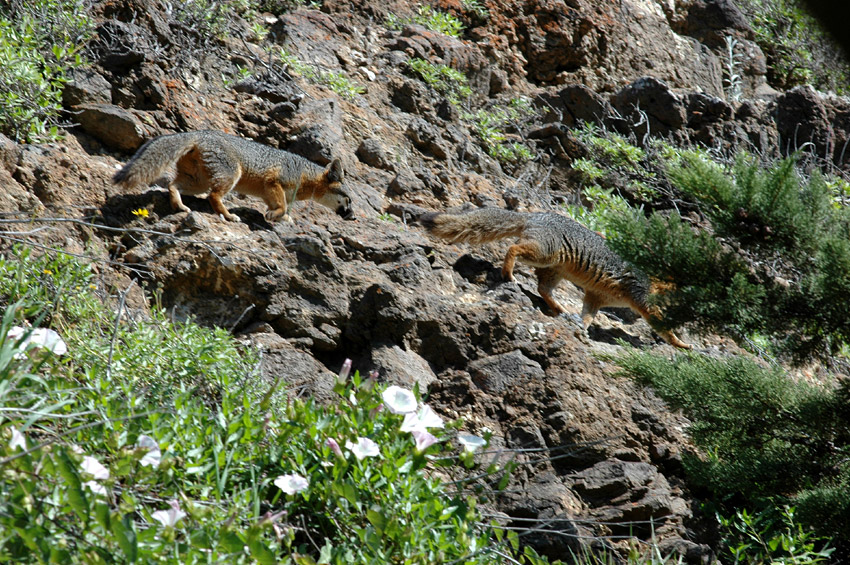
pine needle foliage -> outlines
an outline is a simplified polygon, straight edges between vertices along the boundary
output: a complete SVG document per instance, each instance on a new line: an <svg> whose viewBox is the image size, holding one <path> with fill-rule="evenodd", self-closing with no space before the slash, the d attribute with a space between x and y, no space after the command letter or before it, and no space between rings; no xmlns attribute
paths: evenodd
<svg viewBox="0 0 850 565"><path fill-rule="evenodd" d="M637 211L606 217L609 242L616 251L659 280L673 282L677 288L658 299L665 312L665 322L671 329L690 322L697 331L728 334L744 343L756 336L766 337L777 354L799 362L836 353L850 338L850 215L847 208L834 204L830 189L821 174L803 177L793 156L766 168L744 153L727 168L706 158L703 153L685 153L666 172L672 185L697 204L705 221L686 220L676 213L654 211L648 217Z"/></svg>
<svg viewBox="0 0 850 565"><path fill-rule="evenodd" d="M652 388L673 407L682 410L693 421L687 432L702 453L689 453L682 459L693 486L708 491L708 498L718 503L727 511L743 507L768 508L785 503L796 505L799 518L822 534L850 539L850 504L846 496L850 483L850 471L846 463L850 448L850 410L846 397L850 389L846 382L836 387L815 385L793 379L778 367L765 367L743 357L719 359L697 354L679 355L671 359L634 350L616 360L626 373Z"/></svg>

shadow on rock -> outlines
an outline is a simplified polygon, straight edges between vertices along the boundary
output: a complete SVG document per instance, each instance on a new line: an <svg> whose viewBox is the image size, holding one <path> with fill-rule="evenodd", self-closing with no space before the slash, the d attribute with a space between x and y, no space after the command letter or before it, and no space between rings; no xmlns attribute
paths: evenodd
<svg viewBox="0 0 850 565"><path fill-rule="evenodd" d="M171 205L167 191L152 189L143 193L129 194L120 193L109 197L106 202L101 208L101 212L107 224L112 227L123 227L137 220L139 216L136 212L140 210L147 210L148 218L168 220L170 215L175 220L182 220L186 218L186 213L174 209ZM261 212L249 207L227 207L232 213L237 215L243 223L253 231L261 230L268 231L273 230L273 225L269 223ZM215 217L214 211L206 198L187 195L181 195L182 202L193 212L197 212Z"/></svg>

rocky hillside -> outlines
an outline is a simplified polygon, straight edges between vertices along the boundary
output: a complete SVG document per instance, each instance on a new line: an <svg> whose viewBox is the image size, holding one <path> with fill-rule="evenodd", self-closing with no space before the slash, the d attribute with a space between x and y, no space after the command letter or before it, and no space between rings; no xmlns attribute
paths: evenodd
<svg viewBox="0 0 850 565"><path fill-rule="evenodd" d="M570 129L585 121L642 141L649 135L728 151L741 146L771 157L804 147L835 167L844 168L850 131L850 102L804 86L780 93L766 83L766 61L741 13L728 1L578 0L439 1L429 4L464 23L458 38L425 27L428 10L405 0L381 2L327 0L321 6L205 18L156 0L110 0L94 3L96 34L89 47L91 66L76 71L62 98L73 126L61 142L31 146L0 137L0 210L4 219L1 251L18 241L95 259L104 298L128 291L128 306L142 313L151 307L152 290L172 316L227 328L261 351L266 374L283 375L293 393L329 399L335 373L347 357L360 372L377 370L385 381L427 389L431 405L447 418L462 417L470 432L492 431L492 446L520 463L510 487L492 500L493 511L512 526L534 530L522 539L550 558L566 558L588 540L626 550L632 538L657 541L662 552L677 551L693 564L710 561L716 539L713 516L703 516L684 479L681 464L688 422L665 406L651 391L616 375L602 354L618 352L621 343L673 353L642 320L625 310L604 310L587 332L570 316L555 317L537 293L533 269L519 265L516 283L502 283L499 270L506 245L446 245L430 238L415 222L422 212L471 205L538 211L581 202L581 184L570 164L588 151ZM124 194L109 179L146 140L163 133L215 128L296 153L322 165L341 158L356 215L350 222L313 203L296 205L292 222L267 223L261 200L233 194L225 203L242 221L234 224L214 215L206 199L184 197L192 213L174 212L162 187ZM453 94L451 76L441 86L410 63L422 60L430 72L448 67L466 76L468 90ZM721 356L739 350L729 339L692 336L682 336L706 355ZM572 315L581 312L582 291L565 283L555 293ZM734 39L735 92L727 74L729 38Z"/></svg>

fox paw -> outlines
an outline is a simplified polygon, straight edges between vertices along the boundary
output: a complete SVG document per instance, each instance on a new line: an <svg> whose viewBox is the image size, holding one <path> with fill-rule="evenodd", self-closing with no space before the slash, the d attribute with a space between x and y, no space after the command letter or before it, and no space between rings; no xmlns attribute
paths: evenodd
<svg viewBox="0 0 850 565"><path fill-rule="evenodd" d="M285 219L286 216L288 216L283 208L278 208L274 209L270 209L264 213L264 217L266 221L270 223L274 223L280 220Z"/></svg>

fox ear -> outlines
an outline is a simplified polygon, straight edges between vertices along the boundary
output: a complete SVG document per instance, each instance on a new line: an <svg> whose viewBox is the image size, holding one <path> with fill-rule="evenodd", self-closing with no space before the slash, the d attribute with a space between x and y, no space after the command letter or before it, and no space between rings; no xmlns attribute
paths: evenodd
<svg viewBox="0 0 850 565"><path fill-rule="evenodd" d="M327 180L332 183L337 182L342 182L344 175L342 164L339 158L335 158L329 165L326 170Z"/></svg>

